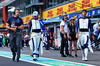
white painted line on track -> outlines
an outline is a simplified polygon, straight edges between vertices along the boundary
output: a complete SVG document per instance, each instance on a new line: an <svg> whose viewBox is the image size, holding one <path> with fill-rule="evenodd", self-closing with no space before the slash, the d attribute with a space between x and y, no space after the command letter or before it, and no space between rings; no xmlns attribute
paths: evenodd
<svg viewBox="0 0 100 66"><path fill-rule="evenodd" d="M20 59L22 61L32 63L45 66L52 66L50 65L39 63L34 61L34 62L26 60ZM1 56L7 58L13 58L11 57L0 55Z"/></svg>
<svg viewBox="0 0 100 66"><path fill-rule="evenodd" d="M86 65L93 66L97 66L95 65L94 65L82 63L70 61L61 60L49 58L46 59L49 59L61 61L68 62L77 63ZM42 57L40 58L44 58L46 57Z"/></svg>
<svg viewBox="0 0 100 66"><path fill-rule="evenodd" d="M50 59L60 61L69 62L81 64L92 66L97 66L95 65L94 65L82 63L70 61L61 60L57 59L47 58L45 59ZM21 60L27 62L33 63L46 66L51 66L53 65L41 64L43 63L34 62L26 60L20 59ZM0 55L1 56L9 58L11 58L11 57ZM24 55L28 55L26 54L21 54ZM44 57L39 57L42 58L46 58ZM4 52L6 52L5 50ZM11 53L11 52L10 51L10 53Z"/></svg>

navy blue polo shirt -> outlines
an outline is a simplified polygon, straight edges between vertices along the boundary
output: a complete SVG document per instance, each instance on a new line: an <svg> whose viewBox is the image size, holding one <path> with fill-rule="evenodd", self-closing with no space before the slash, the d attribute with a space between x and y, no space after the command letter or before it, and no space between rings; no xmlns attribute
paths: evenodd
<svg viewBox="0 0 100 66"><path fill-rule="evenodd" d="M16 17L18 18L12 16L12 17L9 18L7 22L10 26L10 27L13 26L19 26L23 25L23 21L20 17ZM17 29L16 32L23 32L19 29ZM11 30L10 30L10 32L15 32Z"/></svg>

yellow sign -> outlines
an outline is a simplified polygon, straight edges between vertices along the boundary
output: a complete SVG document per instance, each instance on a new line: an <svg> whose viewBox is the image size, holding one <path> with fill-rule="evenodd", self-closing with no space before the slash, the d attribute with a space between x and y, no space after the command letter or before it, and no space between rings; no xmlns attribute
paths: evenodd
<svg viewBox="0 0 100 66"><path fill-rule="evenodd" d="M93 7L97 7L100 6L100 0L92 0L94 4Z"/></svg>
<svg viewBox="0 0 100 66"><path fill-rule="evenodd" d="M54 8L43 12L42 14L42 18L45 19L51 18L54 17L58 17L56 16L67 14L75 12L76 9L76 12L80 11L84 9L89 9L93 7L97 7L100 6L100 0L80 0L67 4ZM33 17L32 14L28 16L22 18L24 23L24 24L29 22Z"/></svg>
<svg viewBox="0 0 100 66"><path fill-rule="evenodd" d="M0 27L3 27L3 24L1 24Z"/></svg>
<svg viewBox="0 0 100 66"><path fill-rule="evenodd" d="M97 7L100 6L100 0L79 0L68 4L63 5L59 7L58 7L45 11L41 14L43 14L42 18L43 16L43 19L46 19L59 16L60 15L64 15L66 12L67 14L75 12L76 9L76 12L80 11L84 9L89 9L93 7Z"/></svg>
<svg viewBox="0 0 100 66"><path fill-rule="evenodd" d="M31 15L21 18L23 19L24 24L30 22L30 21L33 17L32 13Z"/></svg>

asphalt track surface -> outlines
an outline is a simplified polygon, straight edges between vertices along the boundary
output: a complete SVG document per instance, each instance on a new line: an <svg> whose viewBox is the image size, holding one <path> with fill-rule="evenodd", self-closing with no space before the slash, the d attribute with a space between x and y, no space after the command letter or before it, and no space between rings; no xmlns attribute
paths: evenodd
<svg viewBox="0 0 100 66"><path fill-rule="evenodd" d="M30 51L29 48L30 47L26 47L25 49L24 47L22 51L21 49L22 54L27 55L25 58L27 58L31 60L31 61L30 63L28 59L27 61L22 58L20 61L20 62L13 61L15 62L13 62L11 58L12 57L8 57L0 55L0 66L48 66L46 65L50 66L47 64L46 63L47 62L49 61L49 63L52 62L54 62L54 64L57 64L60 59L60 63L59 61L60 65L50 65L53 66L68 66L70 65L65 65L64 61L65 62L67 63L72 62L86 64L90 64L86 66L92 65L99 66L100 66L100 51L94 51L94 53L93 54L89 52L88 59L88 61L82 61L81 58L81 51L78 51L78 57L76 58L77 57L72 58L70 57L62 58L59 53L59 51L55 50L51 50L48 52L44 52L44 54L40 56L41 58L40 57L41 62L37 63L34 63L34 61L32 61L32 57L29 56ZM10 48L0 48L0 52L2 53L2 51L6 53L7 52L9 52L10 56L11 54L10 53ZM85 66L83 65L75 65L78 66ZM72 52L72 55L74 55L74 52ZM45 63L43 62L45 61Z"/></svg>

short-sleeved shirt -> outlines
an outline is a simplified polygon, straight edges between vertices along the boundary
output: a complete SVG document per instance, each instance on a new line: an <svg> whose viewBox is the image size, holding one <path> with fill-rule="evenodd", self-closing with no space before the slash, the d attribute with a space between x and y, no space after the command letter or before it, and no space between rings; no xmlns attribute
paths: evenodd
<svg viewBox="0 0 100 66"><path fill-rule="evenodd" d="M62 21L60 24L60 32L62 32L61 29L61 25L65 26L64 27L64 32L67 33L68 32L67 27L68 29L67 22Z"/></svg>
<svg viewBox="0 0 100 66"><path fill-rule="evenodd" d="M75 30L76 26L77 25L68 24L69 32L71 34L76 34Z"/></svg>
<svg viewBox="0 0 100 66"><path fill-rule="evenodd" d="M20 17L16 17L18 18L12 16L12 17L9 18L7 22L10 26L10 27L13 26L19 26L23 25L23 21ZM17 29L16 32L23 32L19 29ZM10 32L15 32L11 30L10 30Z"/></svg>

